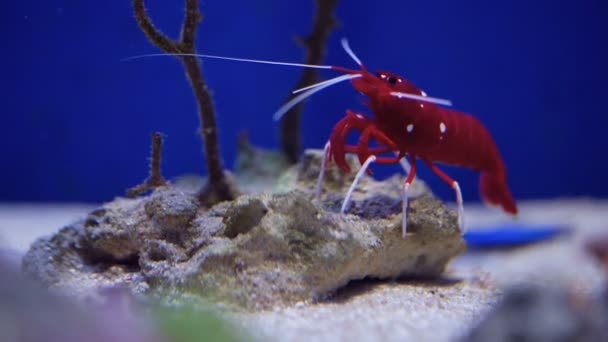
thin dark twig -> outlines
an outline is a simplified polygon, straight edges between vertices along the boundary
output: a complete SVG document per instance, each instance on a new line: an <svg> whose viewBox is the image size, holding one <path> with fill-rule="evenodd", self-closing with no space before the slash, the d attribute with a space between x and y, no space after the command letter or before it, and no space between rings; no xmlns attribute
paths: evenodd
<svg viewBox="0 0 608 342"><path fill-rule="evenodd" d="M144 4L144 0L133 0L133 4L135 17L141 29L151 42L164 51L168 53L179 53L180 51L177 43L168 38L168 37L157 29L152 22L148 14Z"/></svg>
<svg viewBox="0 0 608 342"><path fill-rule="evenodd" d="M338 0L315 0L316 8L313 29L309 36L301 39L306 51L306 64L321 64L324 56L326 43L330 33L336 23L333 13L336 7ZM299 156L301 143L300 132L300 115L303 108L303 103L300 103L287 112L281 122L281 143L283 152L289 162L293 164L297 163ZM294 89L298 89L315 83L318 75L318 69L305 68ZM296 95L292 94L286 99L286 103Z"/></svg>
<svg viewBox="0 0 608 342"><path fill-rule="evenodd" d="M152 133L152 147L150 164L149 177L142 183L127 190L127 196L134 197L139 195L147 191L158 187L167 185L167 182L162 175L160 166L162 157L162 135L158 132Z"/></svg>
<svg viewBox="0 0 608 342"><path fill-rule="evenodd" d="M212 101L201 71L198 59L191 56L177 56L183 63L187 77L193 90L197 103L200 123L201 121L200 133L203 140L206 160L209 176L206 186L199 192L199 199L206 205L212 205L220 201L234 199L234 190L229 183L224 173L223 164L220 155L216 118ZM179 41L171 40L155 28L144 7L144 0L133 0L133 5L137 21L142 30L151 42L166 53L183 53L192 54L196 53L195 46L196 29L198 24L202 19L199 9L198 0L186 0L185 13Z"/></svg>
<svg viewBox="0 0 608 342"><path fill-rule="evenodd" d="M186 7L185 12L184 21L182 25L181 34L180 40L182 45L189 50L194 51L194 47L196 31L197 24L202 20L202 16L200 13L198 5L198 0L188 0L186 3Z"/></svg>
<svg viewBox="0 0 608 342"><path fill-rule="evenodd" d="M162 137L160 132L156 132L152 134L152 154L150 164L150 178L149 182L154 186L158 186L167 184L161 173L161 169L162 147Z"/></svg>

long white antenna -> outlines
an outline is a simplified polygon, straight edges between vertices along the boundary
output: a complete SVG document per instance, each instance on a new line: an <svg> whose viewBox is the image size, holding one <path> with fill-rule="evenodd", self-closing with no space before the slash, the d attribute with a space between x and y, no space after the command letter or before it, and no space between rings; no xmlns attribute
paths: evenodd
<svg viewBox="0 0 608 342"><path fill-rule="evenodd" d="M355 54L350 47L347 39L346 38L342 38L341 40L341 44L343 48L356 63L360 66L362 66L362 62L361 61Z"/></svg>
<svg viewBox="0 0 608 342"><path fill-rule="evenodd" d="M283 62L262 60L239 58L227 57L221 56L201 54L196 54L178 53L176 54L148 54L129 57L122 59L122 61L126 61L131 60L149 57L176 56L189 56L193 57L215 59L235 61L275 65L292 66L309 68L324 69L332 69L332 66L326 65L316 65L296 63Z"/></svg>
<svg viewBox="0 0 608 342"><path fill-rule="evenodd" d="M400 98L405 98L423 101L438 104L449 106L452 106L452 102L450 100L430 97L426 96L412 94L408 93L396 92L389 93L393 96Z"/></svg>
<svg viewBox="0 0 608 342"><path fill-rule="evenodd" d="M333 83L335 80L344 78L344 75L342 75L318 83L294 90L292 93L295 94L305 91L309 89L319 87L317 86L322 86L328 83ZM360 74L353 74L352 77L346 79L351 79L361 77L363 76Z"/></svg>
<svg viewBox="0 0 608 342"><path fill-rule="evenodd" d="M280 120L285 113L286 113L293 107L302 101L316 93L328 87L347 80L362 76L359 74L347 74L335 78L330 82L318 86L308 90L295 97L283 105L278 111L274 113L273 118L276 121Z"/></svg>

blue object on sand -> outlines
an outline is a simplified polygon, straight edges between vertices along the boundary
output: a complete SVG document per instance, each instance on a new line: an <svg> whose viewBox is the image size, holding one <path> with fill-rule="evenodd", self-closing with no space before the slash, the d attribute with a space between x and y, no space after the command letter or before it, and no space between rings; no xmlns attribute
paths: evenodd
<svg viewBox="0 0 608 342"><path fill-rule="evenodd" d="M478 248L489 248L512 247L544 241L555 237L566 232L566 227L555 225L537 225L515 224L503 224L491 227L486 227L472 228L464 234L464 238L469 247Z"/></svg>

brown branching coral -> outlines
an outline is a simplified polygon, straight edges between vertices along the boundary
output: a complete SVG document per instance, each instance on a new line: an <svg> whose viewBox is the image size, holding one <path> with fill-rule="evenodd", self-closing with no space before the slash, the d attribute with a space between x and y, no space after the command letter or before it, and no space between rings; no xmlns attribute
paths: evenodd
<svg viewBox="0 0 608 342"><path fill-rule="evenodd" d="M166 185L167 183L163 176L162 176L160 168L162 152L162 135L158 132L152 133L152 147L150 164L149 177L142 183L127 190L127 196L132 197L137 196L145 192L154 188Z"/></svg>
<svg viewBox="0 0 608 342"><path fill-rule="evenodd" d="M201 124L200 133L204 143L204 149L209 176L206 186L200 191L199 196L201 203L208 206L224 200L230 200L234 198L234 190L230 185L224 171L220 154L216 119L213 104L201 71L198 59L194 56L177 56L183 64L189 81L197 101L199 117ZM186 0L186 6L184 19L179 40L175 41L169 38L154 26L144 6L144 0L133 0L133 6L136 19L140 27L149 40L156 46L168 54L195 54L195 38L197 25L202 19L197 0Z"/></svg>
<svg viewBox="0 0 608 342"><path fill-rule="evenodd" d="M299 39L306 49L306 64L321 64L325 53L326 42L331 31L335 25L335 19L333 13L336 7L338 0L315 0L316 4L316 10L313 27L312 31L308 37L303 37ZM299 157L301 141L300 134L300 115L304 103L300 103L287 112L282 120L280 129L282 150L290 163L297 163ZM304 70L294 89L305 87L312 84L316 81L318 74L318 70L309 68ZM292 93L285 101L291 100L294 95Z"/></svg>

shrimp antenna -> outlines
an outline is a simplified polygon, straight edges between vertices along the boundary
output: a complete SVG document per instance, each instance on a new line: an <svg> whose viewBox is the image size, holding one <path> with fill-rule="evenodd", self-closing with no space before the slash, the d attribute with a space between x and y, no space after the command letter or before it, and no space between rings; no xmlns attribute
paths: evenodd
<svg viewBox="0 0 608 342"><path fill-rule="evenodd" d="M325 65L316 65L296 63L283 62L263 60L251 59L228 57L212 55L202 54L176 53L168 54L166 53L162 54L148 54L133 56L122 59L122 61L126 61L150 57L182 56L186 56L202 58L236 61L263 64L290 66L310 68L323 69L333 69L333 66Z"/></svg>
<svg viewBox="0 0 608 342"><path fill-rule="evenodd" d="M318 88L320 90L343 81L360 77L363 75L359 74L351 74L349 75L343 75L327 80L294 90L292 93L295 94L305 91ZM452 106L451 100L432 97L426 95L418 95L409 93L395 92L391 92L390 95L400 98L404 98L426 102L448 106ZM284 114L282 107L275 115L275 120L279 120L280 116ZM293 105L288 107L287 110L288 110L300 101L296 101ZM311 95L317 92L311 92L310 95ZM285 106L286 106L290 103L288 102ZM305 97L301 99L302 101ZM277 119L277 114L279 116ZM296 98L292 99L295 100Z"/></svg>
<svg viewBox="0 0 608 342"><path fill-rule="evenodd" d="M273 119L276 121L280 120L283 116L286 113L293 107L307 98L320 91L328 87L347 80L363 76L360 74L347 74L332 79L327 81L320 82L324 84L317 84L312 87L308 87L308 90L295 97L286 103L273 115Z"/></svg>
<svg viewBox="0 0 608 342"><path fill-rule="evenodd" d="M296 94L305 91L309 89L314 88L325 85L329 83L335 84L334 81L339 79L340 81L344 78L344 74L330 79L313 84L302 88L297 89L292 91L293 94ZM362 75L360 74L354 74L352 78L355 78L359 77ZM354 76L354 75L358 75L359 76ZM351 79L351 78L347 78L347 79Z"/></svg>
<svg viewBox="0 0 608 342"><path fill-rule="evenodd" d="M348 41L346 38L342 38L341 40L341 44L343 48L352 59L360 66L362 66L363 65L361 61L352 50L349 45Z"/></svg>
<svg viewBox="0 0 608 342"><path fill-rule="evenodd" d="M395 92L391 92L390 95L393 96L400 98L404 98L422 101L427 102L444 105L448 106L452 106L452 102L450 100L431 97L429 97L425 95L418 95L409 93Z"/></svg>

